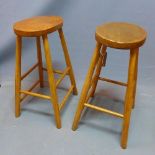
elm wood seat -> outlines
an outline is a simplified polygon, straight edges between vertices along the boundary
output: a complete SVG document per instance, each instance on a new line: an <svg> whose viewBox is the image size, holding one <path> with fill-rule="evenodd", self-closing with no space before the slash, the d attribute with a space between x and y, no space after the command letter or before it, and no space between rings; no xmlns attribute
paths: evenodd
<svg viewBox="0 0 155 155"><path fill-rule="evenodd" d="M83 87L79 101L76 113L74 119L72 129L75 130L77 129L81 114L84 108L86 107L115 116L123 119L123 124L121 140L121 144L122 148L126 148L127 144L128 135L128 131L129 127L131 111L134 106L135 101L136 87L137 79L138 65L138 61L139 47L143 45L145 41L146 37L146 33L144 29L136 25L127 23L120 22L120 23L115 22L113 23L107 23L97 27L96 30L96 40L97 42L92 59L91 60L90 65ZM99 80L100 80L116 84L127 87L126 91L124 107L124 112L123 114L93 105L89 103L89 99L94 96L94 95L98 81ZM115 48L120 49L129 49L130 51L130 56L128 72L128 79L127 83L122 82L113 80L106 78L100 77L100 73L103 65L104 67L105 65L107 52L106 51L107 47Z"/></svg>
<svg viewBox="0 0 155 155"><path fill-rule="evenodd" d="M57 16L36 16L38 17L34 17L20 21L14 24L14 30L17 35L21 36L30 37L41 36L45 34L51 33L59 29L63 26L63 19L61 17Z"/></svg>
<svg viewBox="0 0 155 155"><path fill-rule="evenodd" d="M50 100L53 106L56 124L57 128L61 128L60 110L64 107L68 98L72 92L73 92L76 96L77 92L76 84L72 67L65 39L62 28L63 24L63 20L61 17L57 16L39 16L20 21L14 24L13 28L16 35L16 64L15 85L15 113L16 117L19 117L21 112L21 102L29 95L30 95L41 98ZM22 43L22 37L36 37L37 57L38 59L36 64L32 67L25 73L21 76L21 63ZM50 48L47 35L56 31L58 31L66 63L66 68L62 71L58 70L54 70L52 66L52 61L51 57ZM65 76L69 76L71 83L71 85L66 95L60 104L58 102L58 96L56 90L56 89L64 78ZM21 81L30 74L33 70L37 68L38 66L39 76L39 80L34 83L28 90L22 90L21 87ZM40 84L40 87L44 87L44 80L43 71L47 71L50 91L50 96L45 95L32 92L33 89ZM42 36L45 55L46 65L47 68L44 68L42 62L41 42L40 39ZM60 75L60 78L56 80L54 77L55 73Z"/></svg>
<svg viewBox="0 0 155 155"><path fill-rule="evenodd" d="M142 29L144 28L139 27L139 26L128 23L118 22L114 22L112 23L107 23L103 25L97 27L96 30L96 40L101 43L108 47L120 49L131 49L136 48L142 46L145 41L146 37L146 32Z"/></svg>

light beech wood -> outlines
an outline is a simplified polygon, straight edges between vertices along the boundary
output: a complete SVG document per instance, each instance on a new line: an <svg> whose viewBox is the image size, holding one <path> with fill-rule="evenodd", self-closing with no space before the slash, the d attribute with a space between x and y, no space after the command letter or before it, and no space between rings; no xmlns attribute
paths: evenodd
<svg viewBox="0 0 155 155"><path fill-rule="evenodd" d="M73 91L74 87L75 86L71 86L69 90L66 95L62 101L59 106L59 109L62 110L65 105L68 98Z"/></svg>
<svg viewBox="0 0 155 155"><path fill-rule="evenodd" d="M13 27L14 31L17 35L28 37L32 37L41 36L45 34L51 33L57 30L62 27L63 23L63 19L61 17L57 16L37 16L35 17L34 17L26 19L23 20L15 23Z"/></svg>
<svg viewBox="0 0 155 155"><path fill-rule="evenodd" d="M41 94L28 91L24 90L19 91L24 94L33 96L38 97L44 99L52 100L51 99L51 97L46 95Z"/></svg>
<svg viewBox="0 0 155 155"><path fill-rule="evenodd" d="M130 119L132 107L134 108L135 103L136 87L137 79L138 65L138 61L139 47L143 45L146 39L146 33L144 29L138 26L132 24L126 23L108 23L97 27L96 32L96 38L98 47L94 53L92 58L91 60L91 64L87 74L86 79L84 83L79 101L75 115L72 127L73 130L76 130L84 107L86 107L102 112L118 117L123 119L123 123L121 139L121 146L124 150L127 146L128 134L129 129ZM98 80L104 81L123 86L127 87L126 91L125 100L124 110L123 114L117 113L117 112L102 108L88 103L90 97L94 96ZM105 66L106 56L106 47L109 47L121 49L129 49L130 51L130 58L128 72L128 79L127 83L122 82L100 77L101 68ZM103 47L100 55L99 51L100 51L98 46ZM98 52L98 57L97 55Z"/></svg>
<svg viewBox="0 0 155 155"><path fill-rule="evenodd" d="M39 63L34 64L27 72L26 72L21 76L21 80L22 80L29 75L32 71L38 67Z"/></svg>
<svg viewBox="0 0 155 155"><path fill-rule="evenodd" d="M21 79L20 81L21 77L21 54L22 42L22 38L19 36L17 36L16 39L16 62L15 77L15 116L18 117L20 116L20 95L21 97L20 93L21 85Z"/></svg>
<svg viewBox="0 0 155 155"><path fill-rule="evenodd" d="M59 75L64 74L64 71L58 70L54 70L53 68L53 72L57 74L61 74ZM47 71L47 69L43 67L43 70L46 71ZM67 76L69 73L66 74L66 75ZM66 69L65 68L65 70L66 70Z"/></svg>
<svg viewBox="0 0 155 155"><path fill-rule="evenodd" d="M63 19L61 17L57 16L37 16L39 17L35 17L23 20L14 24L14 30L17 36L16 45L16 60L15 91L15 96L16 104L15 113L17 117L20 115L20 102L21 102L29 95L42 98L50 100L53 106L55 119L56 124L57 128L61 128L60 110L63 109L64 106L71 93L77 94L77 90L75 80L71 63L65 39L62 28L63 23ZM36 39L37 55L38 62L34 65L26 72L21 76L21 37L35 37ZM56 31L57 30L58 31L60 38L67 67L63 71L59 70L54 70L52 65L52 61L50 51L50 47L48 41L47 35L52 32ZM61 82L65 77L65 76L69 76L70 77L71 85L67 93L61 102L59 107L58 101L58 97L57 94L56 89ZM38 67L39 76L39 80L34 83L28 90L21 90L21 81L37 68ZM32 91L39 83L42 88L44 85L43 71L47 71L50 91L50 96L33 92ZM40 37L44 38L43 39L43 42L45 54L45 57L47 69L43 67L42 58L41 46ZM59 74L60 74L60 78L56 81L54 77L54 73ZM19 95L22 94L21 96Z"/></svg>
<svg viewBox="0 0 155 155"><path fill-rule="evenodd" d="M85 103L84 105L89 108L102 112L106 113L110 115L117 116L115 117L123 118L124 117L123 114L118 113L107 109L96 106L92 104Z"/></svg>
<svg viewBox="0 0 155 155"><path fill-rule="evenodd" d="M104 58L106 54L106 51L107 47L106 46L102 46L102 48L99 60L98 61L97 68L96 66L96 71L94 76L95 78L94 79L94 83L92 85L92 90L91 95L93 98L97 85L99 76L101 71Z"/></svg>
<svg viewBox="0 0 155 155"><path fill-rule="evenodd" d="M134 97L135 96L134 91L136 83L135 74L136 69L137 65L137 56L138 48L136 49L131 49L130 52L130 57L128 73L128 84L126 92L125 101L124 114L123 127L122 131L121 144L122 148L126 148L127 146L128 133L130 121L130 117L133 103Z"/></svg>
<svg viewBox="0 0 155 155"><path fill-rule="evenodd" d="M58 100L56 89L56 84L55 82L52 64L51 54L50 53L50 49L48 41L47 35L44 35L43 37L43 41L45 53L46 62L47 64L48 80L50 89L51 97L51 102L52 102L55 115L55 119L57 127L57 128L61 128L61 124L60 113L59 109Z"/></svg>
<svg viewBox="0 0 155 155"><path fill-rule="evenodd" d="M146 37L147 34L145 30L139 26L133 24L122 22L111 22L113 23L108 23L101 25L96 28L96 40L101 43L109 47L121 49L127 49L134 48L142 46L145 41Z"/></svg>
<svg viewBox="0 0 155 155"><path fill-rule="evenodd" d="M122 86L127 86L127 84L123 82L119 81L117 81L106 78L99 77L98 79L102 81L104 81L115 84Z"/></svg>
<svg viewBox="0 0 155 155"><path fill-rule="evenodd" d="M40 80L38 80L26 91L31 92L40 82ZM22 96L20 102L22 102L28 95L29 94L24 94L23 97ZM21 91L22 91L22 90L21 89Z"/></svg>
<svg viewBox="0 0 155 155"><path fill-rule="evenodd" d="M92 78L94 71L95 68L98 60L99 58L100 53L101 45L100 43L97 43L93 55L90 65L88 72L86 76L86 77L82 90L78 105L75 115L72 127L72 130L76 130L77 129L81 114L84 108L84 104L86 100L87 96L91 83Z"/></svg>
<svg viewBox="0 0 155 155"><path fill-rule="evenodd" d="M67 74L69 72L70 68L68 66L63 73L62 75L61 73L61 77L56 81L56 87L58 87L58 86Z"/></svg>
<svg viewBox="0 0 155 155"><path fill-rule="evenodd" d="M134 83L135 81L134 86L134 88L133 95L134 93L133 102L132 108L136 107L135 106L136 90L137 82L138 66L138 61L139 53L139 49L137 49L136 58L136 64L135 75L134 80L135 78Z"/></svg>
<svg viewBox="0 0 155 155"><path fill-rule="evenodd" d="M71 83L71 85L73 85L74 86L73 93L75 95L79 94L78 93L76 86L75 78L74 75L71 62L70 59L68 50L66 41L64 35L62 28L61 28L57 31L59 32L59 36L60 38L63 51L67 67L70 67L69 74L70 79Z"/></svg>
<svg viewBox="0 0 155 155"><path fill-rule="evenodd" d="M43 76L43 71L42 67L43 69L42 57L41 48L40 37L36 37L37 53L38 62L38 66L39 75L40 85L41 89L44 85L42 84L44 84L43 81L44 81Z"/></svg>

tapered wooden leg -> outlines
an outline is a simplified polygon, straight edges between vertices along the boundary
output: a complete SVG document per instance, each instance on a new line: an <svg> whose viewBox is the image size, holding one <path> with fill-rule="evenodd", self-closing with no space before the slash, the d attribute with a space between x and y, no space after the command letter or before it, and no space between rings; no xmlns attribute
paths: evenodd
<svg viewBox="0 0 155 155"><path fill-rule="evenodd" d="M102 64L104 63L102 63L106 54L106 49L107 47L106 46L102 46L102 48L100 56L96 70L94 77L94 82L92 86L91 96L93 97L96 90L97 85L99 76L102 68Z"/></svg>
<svg viewBox="0 0 155 155"><path fill-rule="evenodd" d="M136 107L135 106L136 90L137 86L136 88L137 84L137 80L138 68L138 62L139 50L137 50L136 55L136 65L135 74L135 78L134 82L135 82L134 86L134 90L133 94L134 96L133 100L133 104L132 108Z"/></svg>
<svg viewBox="0 0 155 155"><path fill-rule="evenodd" d="M63 32L62 28L61 28L57 31L59 32L59 36L61 41L61 43L63 50L64 55L67 67L69 67L70 68L69 73L70 80L72 85L74 86L73 93L73 94L77 95L78 93L77 89L74 75L71 62L70 59L68 51L67 46Z"/></svg>
<svg viewBox="0 0 155 155"><path fill-rule="evenodd" d="M121 145L123 149L124 147L124 150L127 146L128 133L130 121L130 117L133 103L134 95L133 93L135 89L135 76L136 64L136 60L138 49L131 49L130 54L130 58L128 74L128 83L126 92L125 101L124 115L123 126L121 140Z"/></svg>
<svg viewBox="0 0 155 155"><path fill-rule="evenodd" d="M86 77L82 90L80 98L77 109L74 119L72 127L72 130L76 130L77 129L80 118L82 111L84 108L84 103L86 99L91 83L93 74L96 66L97 61L99 57L101 45L100 43L97 43L95 50L93 54L92 60L91 61L89 69L87 74Z"/></svg>
<svg viewBox="0 0 155 155"><path fill-rule="evenodd" d="M39 66L38 64L38 67L39 73L40 87L43 87L44 83L43 82L43 68L42 59L41 46L40 41L40 37L36 37L37 53L38 61Z"/></svg>
<svg viewBox="0 0 155 155"><path fill-rule="evenodd" d="M22 38L19 36L17 36L16 39L16 62L15 77L15 116L18 117L20 116L20 99L21 95L20 97L21 83L21 56L22 42Z"/></svg>
<svg viewBox="0 0 155 155"><path fill-rule="evenodd" d="M50 49L48 41L47 35L44 35L43 37L43 41L45 53L45 56L47 67L48 78L50 91L51 95L51 101L53 105L55 117L56 124L57 128L61 128L61 124L60 113L59 109L58 100L56 89L56 83L54 77L53 69L52 64L50 52Z"/></svg>

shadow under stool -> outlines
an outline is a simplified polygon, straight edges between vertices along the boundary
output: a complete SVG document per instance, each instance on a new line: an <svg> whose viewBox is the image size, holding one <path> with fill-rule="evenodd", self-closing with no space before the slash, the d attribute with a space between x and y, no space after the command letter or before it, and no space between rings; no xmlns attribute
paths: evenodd
<svg viewBox="0 0 155 155"><path fill-rule="evenodd" d="M82 90L77 109L74 119L72 129L75 130L77 129L80 118L84 107L86 107L102 112L118 117L123 119L123 123L121 139L121 145L122 149L127 147L128 132L130 121L130 117L132 109L134 106L136 90L137 77L138 67L138 61L139 47L143 45L146 39L146 35L147 35L144 29L136 25L128 23L118 22L113 22L111 23L107 23L97 27L96 32L96 47L93 54L90 64L89 68ZM127 87L126 91L124 107L124 112L123 114L116 112L103 108L93 105L90 103L88 103L89 99L94 96L94 95L98 81L99 80L100 80L116 84ZM128 78L127 83L122 82L100 77L101 68L105 65L106 58L106 54L107 54L106 50L108 47L118 49L126 49L130 50L130 55L128 73Z"/></svg>
<svg viewBox="0 0 155 155"><path fill-rule="evenodd" d="M57 128L61 128L61 124L60 111L64 106L68 98L73 91L73 94L77 95L77 91L76 84L72 67L65 39L62 28L63 24L63 20L61 17L57 16L36 16L38 17L34 17L20 21L15 23L13 27L16 35L16 62L15 83L15 113L16 117L19 117L21 112L21 101L26 98L29 94L30 95L41 98L50 100L53 106L55 118L55 120ZM37 53L38 62L24 74L22 76L21 73L21 64L22 42L22 37L35 37L36 39ZM47 35L56 31L58 31L62 46L66 64L66 68L62 71L53 69L50 48ZM31 73L35 68L38 68L39 72L39 80L35 83L34 83L30 89L26 90L21 90L21 81ZM65 76L69 76L71 83L71 85L66 95L60 104L58 102L58 98L56 89L61 82L64 78ZM36 93L31 91L36 87L36 86L40 84L40 87L44 87L44 82L43 71L47 71L48 76L48 80L50 92L50 96L45 95ZM46 64L46 68L43 68L42 59L41 47L41 43L40 38L44 39L43 40L43 43L45 55ZM59 74L60 74L60 77L57 81L54 77L54 73Z"/></svg>

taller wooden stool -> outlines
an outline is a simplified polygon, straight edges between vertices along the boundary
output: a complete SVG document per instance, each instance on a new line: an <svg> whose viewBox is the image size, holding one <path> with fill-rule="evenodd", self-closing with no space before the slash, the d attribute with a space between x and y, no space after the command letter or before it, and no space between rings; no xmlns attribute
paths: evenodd
<svg viewBox="0 0 155 155"><path fill-rule="evenodd" d="M96 32L96 42L97 40L96 48L93 55L87 75L85 80L81 94L76 113L75 115L73 124L72 129L75 130L77 129L81 114L84 108L85 107L86 107L102 112L118 117L123 119L123 126L121 140L121 144L122 148L126 148L127 144L128 134L129 125L130 121L130 116L132 107L134 107L135 98L136 90L137 72L138 70L138 59L139 47L142 46L145 41L146 37L146 32L140 27L139 26L127 23L108 23L97 27ZM88 103L90 97L93 97L95 92L98 80L100 80L116 84L127 87L126 92L125 101L124 114L122 114L106 109ZM109 47L119 49L129 49L130 51L130 56L128 74L128 79L127 83L119 82L121 81L116 81L105 78L100 77L101 68L105 65L106 57L106 51L107 47Z"/></svg>
<svg viewBox="0 0 155 155"><path fill-rule="evenodd" d="M55 115L55 119L57 128L61 128L60 110L64 107L65 104L67 99L72 92L76 95L77 94L77 90L75 80L71 63L66 43L62 28L63 24L63 20L61 17L57 16L39 16L20 21L14 24L13 28L16 35L17 35L16 40L16 63L15 84L15 113L16 117L20 117L20 105L23 100L26 96L30 95L41 98L50 100L53 106L54 111ZM22 41L22 37L36 37L37 53L38 60L36 64L25 73L26 74L21 75L21 59ZM51 57L50 48L47 35L53 32L58 31L62 46L66 63L67 67L63 70L65 71L54 70L52 66L52 61ZM71 86L67 94L64 98L62 102L58 105L58 98L57 94L56 89L66 75L69 76L71 82ZM27 90L21 90L21 81L26 77L37 67L38 67L39 71L39 80ZM41 88L44 86L43 70L47 71L48 75L48 79L50 91L50 96L45 95L32 92L33 88L34 89L39 83ZM42 60L41 47L40 38L42 37L43 38L43 42L45 54L46 66L48 68L43 68ZM54 75L54 73L60 74L60 78L57 80L55 80ZM23 94L22 96L20 95Z"/></svg>

